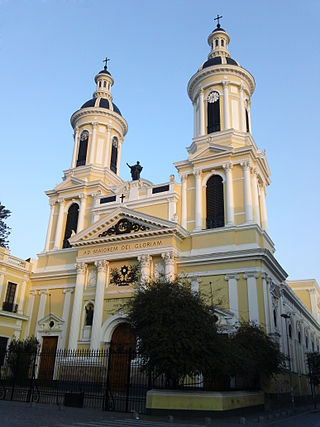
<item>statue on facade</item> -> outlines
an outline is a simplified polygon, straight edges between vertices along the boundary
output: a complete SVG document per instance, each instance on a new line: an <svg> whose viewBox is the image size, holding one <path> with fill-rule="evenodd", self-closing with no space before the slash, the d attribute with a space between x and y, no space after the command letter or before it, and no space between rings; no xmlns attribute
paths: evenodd
<svg viewBox="0 0 320 427"><path fill-rule="evenodd" d="M143 168L140 164L140 163L138 160L137 163L138 164L131 166L127 163L127 165L130 169L131 175L133 181L135 180L139 180L140 178L140 174Z"/></svg>
<svg viewBox="0 0 320 427"><path fill-rule="evenodd" d="M92 307L92 305L89 305L89 306L85 308L86 312L86 318L85 322L86 326L92 326L93 320L93 312L94 314Z"/></svg>

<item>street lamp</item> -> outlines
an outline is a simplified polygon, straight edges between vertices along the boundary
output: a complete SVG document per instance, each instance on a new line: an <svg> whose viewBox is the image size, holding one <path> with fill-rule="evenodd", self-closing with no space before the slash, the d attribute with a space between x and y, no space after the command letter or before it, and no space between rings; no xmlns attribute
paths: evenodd
<svg viewBox="0 0 320 427"><path fill-rule="evenodd" d="M283 313L285 314L281 314L281 317L285 319L286 330L287 346L288 360L289 370L290 386L291 404L293 411L294 409L295 404L294 397L293 380L291 364L290 349L289 342L288 329L287 320L290 319L291 316L289 314Z"/></svg>

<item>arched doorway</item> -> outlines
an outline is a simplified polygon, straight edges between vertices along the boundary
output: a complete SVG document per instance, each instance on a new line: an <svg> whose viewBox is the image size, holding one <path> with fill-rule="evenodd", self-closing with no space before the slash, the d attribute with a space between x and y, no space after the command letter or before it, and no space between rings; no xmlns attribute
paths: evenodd
<svg viewBox="0 0 320 427"><path fill-rule="evenodd" d="M117 326L113 332L111 340L109 352L108 375L108 383L111 391L125 392L130 382L131 360L135 358L136 342L136 338L131 326L127 323L122 323Z"/></svg>

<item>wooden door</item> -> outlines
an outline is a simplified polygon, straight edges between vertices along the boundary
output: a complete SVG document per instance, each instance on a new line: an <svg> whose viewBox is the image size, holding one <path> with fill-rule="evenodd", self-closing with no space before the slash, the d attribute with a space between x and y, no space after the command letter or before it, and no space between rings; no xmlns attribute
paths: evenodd
<svg viewBox="0 0 320 427"><path fill-rule="evenodd" d="M113 333L110 348L108 371L109 388L114 391L125 391L130 380L130 366L131 359L135 357L134 354L136 347L136 338L129 324L123 323L118 326Z"/></svg>
<svg viewBox="0 0 320 427"><path fill-rule="evenodd" d="M40 364L38 374L38 379L49 380L53 379L53 377L55 362L56 353L58 338L57 336L51 336L49 337L43 337L43 341L42 348L40 356Z"/></svg>

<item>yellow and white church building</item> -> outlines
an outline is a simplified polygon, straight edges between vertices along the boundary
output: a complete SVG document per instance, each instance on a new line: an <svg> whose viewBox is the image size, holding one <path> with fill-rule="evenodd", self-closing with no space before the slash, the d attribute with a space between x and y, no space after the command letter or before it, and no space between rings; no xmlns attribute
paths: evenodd
<svg viewBox="0 0 320 427"><path fill-rule="evenodd" d="M217 305L218 322L226 332L232 331L240 320L256 322L280 340L281 349L286 352L286 329L282 314L290 314L289 331L293 371L299 374L306 373L305 352L320 349L320 290L315 280L286 282L287 275L274 256L275 248L268 231L266 196L270 173L265 153L258 148L251 134L251 98L255 89L255 81L252 75L229 55L229 34L219 26L207 37L210 50L208 58L190 79L187 90L194 109L194 134L185 159L174 163L179 181L172 173L167 182L155 184L140 176L139 164L131 166L133 179L125 182L120 175L120 161L128 128L127 122L113 101L111 90L114 80L106 67L95 76L96 89L92 98L71 116L71 124L74 130L74 147L70 168L64 171L63 181L47 193L50 211L45 245L37 260L22 260L12 256L8 249L0 248L0 346L4 349L13 337L22 339L35 335L44 349L105 349L114 341L127 340L130 333L122 307L125 301L133 295L136 269L139 265L139 281L144 282L165 275L169 280L181 274L195 292L199 292L208 302Z"/></svg>

